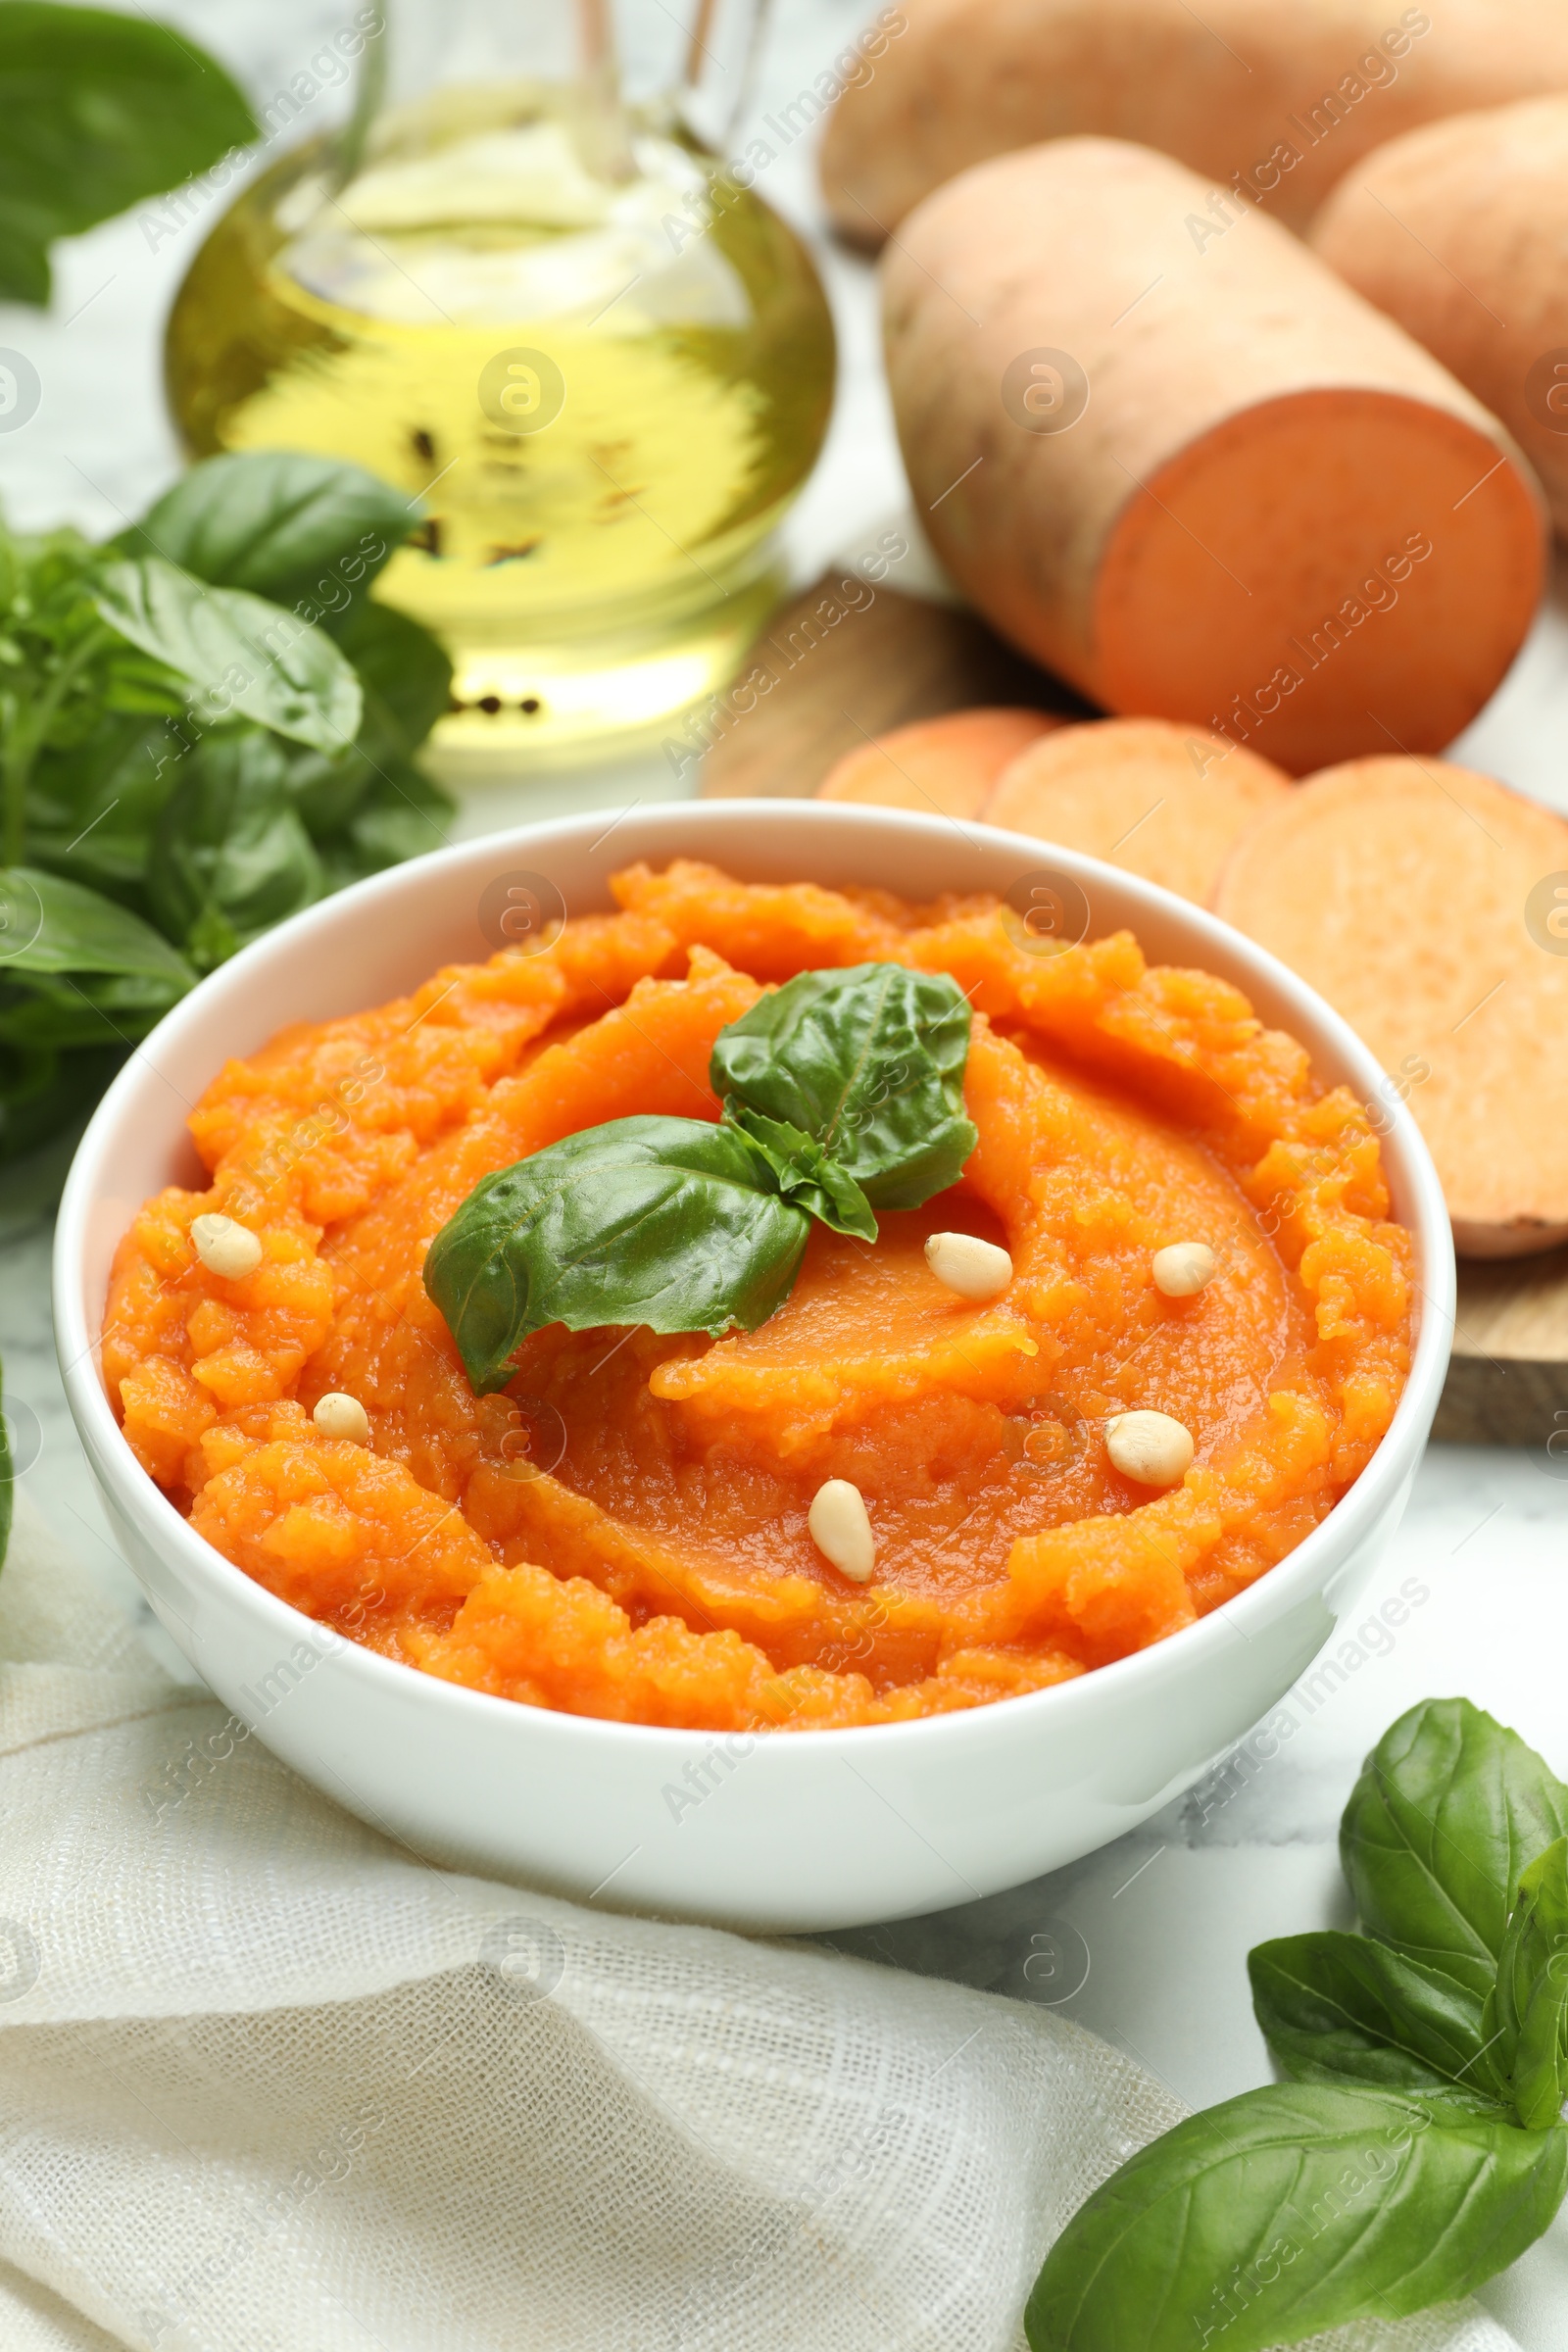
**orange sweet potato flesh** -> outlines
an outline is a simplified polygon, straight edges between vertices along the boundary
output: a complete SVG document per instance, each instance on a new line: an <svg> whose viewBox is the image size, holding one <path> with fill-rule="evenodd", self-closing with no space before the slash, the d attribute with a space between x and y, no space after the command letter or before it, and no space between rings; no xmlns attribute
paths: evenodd
<svg viewBox="0 0 1568 2352"><path fill-rule="evenodd" d="M1359 1103L1316 1084L1301 1047L1262 1028L1233 987L1201 973L1149 967L1129 936L1038 953L991 898L913 907L879 892L748 885L686 863L617 877L618 915L572 918L547 953L448 969L392 1005L292 1031L217 1075L190 1123L212 1182L148 1201L119 1249L104 1328L104 1372L135 1452L211 1544L293 1606L409 1665L519 1702L622 1720L729 1729L878 1724L977 1705L1051 1686L1178 1631L1269 1570L1352 1483L1389 1424L1409 1363L1410 1237L1390 1220L1377 1145ZM871 959L952 971L977 1009L964 1092L981 1139L960 1183L919 1210L886 1216L874 1247L815 1229L792 1298L758 1332L721 1339L549 1328L525 1342L508 1392L478 1399L419 1277L429 1240L480 1177L580 1127L636 1111L716 1116L706 1076L716 1031L791 971ZM1143 1403L1183 1417L1198 1448L1183 1486L1154 1495L1115 1472L1102 1441L1107 1413ZM847 1584L809 1540L809 1500L827 1477L851 1478L865 1495L880 1548L871 1586ZM921 1244L937 1228L1006 1240L1016 1274L1002 1298L966 1303L935 1282ZM189 1243L191 1218L209 1208L240 1216L265 1242L262 1266L238 1283L209 1273ZM1199 1235L1219 1249L1222 1271L1198 1299L1165 1300L1150 1275L1154 1249ZM368 1448L320 1435L309 1409L330 1389L358 1396L371 1424Z"/></svg>
<svg viewBox="0 0 1568 2352"><path fill-rule="evenodd" d="M1025 748L1063 723L1048 713L1018 709L980 707L963 710L891 730L844 755L817 787L816 798L898 808L965 820L977 818L999 776Z"/></svg>
<svg viewBox="0 0 1568 2352"><path fill-rule="evenodd" d="M1256 817L1292 791L1288 776L1235 743L1161 719L1098 720L1065 728L1022 753L1004 772L983 810L986 823L1029 833L1111 862L1206 906L1229 851Z"/></svg>
<svg viewBox="0 0 1568 2352"><path fill-rule="evenodd" d="M1373 1048L1416 1118L1436 1160L1461 1253L1507 1256L1544 1249L1568 1237L1568 1073L1558 1043L1568 1031L1568 822L1487 777L1448 763L1393 758L1352 762L1310 779L1260 819L1232 855L1213 900L1216 911L1279 956L1325 996Z"/></svg>
<svg viewBox="0 0 1568 2352"><path fill-rule="evenodd" d="M1262 205L1291 227L1304 223L1338 179L1379 143L1439 118L1568 86L1568 15L1556 0L1467 0L1429 10L1391 7L1388 0L1338 0L1335 6L1287 5L1285 0L900 0L901 29L888 35L886 10L870 31L866 56L830 115L821 151L820 183L835 223L855 242L876 246L931 189L981 160L1052 138L1092 134L1136 141L1175 156L1215 188Z"/></svg>
<svg viewBox="0 0 1568 2352"><path fill-rule="evenodd" d="M1408 133L1378 149L1338 188L1312 226L1312 246L1338 272L1423 344L1509 428L1542 478L1559 533L1568 531L1568 94L1460 115Z"/></svg>
<svg viewBox="0 0 1568 2352"><path fill-rule="evenodd" d="M1542 595L1544 507L1528 465L1501 426L1436 362L1276 224L1251 211L1200 245L1188 226L1206 207L1205 185L1171 160L1110 140L1063 139L973 168L926 199L884 257L884 327L896 420L912 488L947 569L1004 634L1110 710L1191 721L1231 738L1293 773L1392 747L1440 750L1476 714L1517 653ZM1040 365L1056 370L1037 384L1018 374Z"/></svg>

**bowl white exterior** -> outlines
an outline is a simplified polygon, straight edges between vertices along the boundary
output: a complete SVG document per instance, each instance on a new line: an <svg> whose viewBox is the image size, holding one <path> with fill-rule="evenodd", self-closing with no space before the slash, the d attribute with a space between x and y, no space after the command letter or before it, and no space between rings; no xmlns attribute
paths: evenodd
<svg viewBox="0 0 1568 2352"><path fill-rule="evenodd" d="M364 1818L431 1856L616 1907L771 1930L832 1929L942 1907L1020 1883L1112 1840L1192 1783L1286 1691L1346 1616L1402 1511L1443 1386L1453 1317L1454 1262L1442 1190L1419 1133L1368 1051L1322 1000L1259 948L1184 901L1109 867L1016 834L846 804L720 801L562 820L466 844L373 878L281 925L208 978L169 1015L115 1080L80 1144L61 1204L55 1253L56 1337L69 1401L111 1518L158 1617L215 1692L295 1770ZM1127 923L1152 960L1201 965L1238 983L1261 1014L1306 1043L1320 1075L1381 1102L1394 1210L1416 1235L1421 1321L1412 1372L1390 1433L1355 1486L1304 1543L1248 1592L1170 1640L1065 1686L973 1710L898 1726L729 1738L615 1724L535 1709L462 1689L380 1658L300 1615L208 1546L145 1475L124 1442L103 1389L97 1343L113 1250L143 1198L170 1182L203 1183L183 1120L226 1055L252 1052L283 1024L364 1008L409 989L445 961L484 956L475 906L487 881L521 868L549 876L573 914L608 906L607 875L640 858L660 864L677 855L708 858L746 879L874 883L919 900L953 888L1002 890L1046 868L1075 879L1089 897L1093 936Z"/></svg>

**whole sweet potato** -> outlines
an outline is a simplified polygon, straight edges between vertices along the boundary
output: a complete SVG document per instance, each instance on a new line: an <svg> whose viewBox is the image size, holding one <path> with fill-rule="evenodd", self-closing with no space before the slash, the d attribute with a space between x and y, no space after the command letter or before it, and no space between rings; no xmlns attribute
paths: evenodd
<svg viewBox="0 0 1568 2352"><path fill-rule="evenodd" d="M837 223L855 240L874 246L933 188L978 161L1055 137L1105 134L1152 146L1181 160L1219 189L1233 188L1292 224L1304 223L1346 170L1373 148L1412 127L1450 114L1568 86L1568 8L1559 0L1445 0L1429 9L1390 0L900 0L906 26L850 80L828 122L820 163L824 195Z"/></svg>
<svg viewBox="0 0 1568 2352"><path fill-rule="evenodd" d="M1510 428L1541 475L1558 529L1568 534L1568 94L1459 116L1407 134L1376 152L1337 190L1312 227L1312 245L1346 279L1424 344Z"/></svg>
<svg viewBox="0 0 1568 2352"><path fill-rule="evenodd" d="M1204 184L1170 159L1117 141L1060 140L978 166L937 191L911 216L884 260L884 330L895 413L912 491L937 552L977 607L1017 645L1112 710L1197 721L1296 773L1375 750L1434 751L1451 740L1493 692L1525 636L1543 586L1545 514L1532 471L1503 428L1434 360L1277 225L1249 209L1200 250L1186 230Z"/></svg>

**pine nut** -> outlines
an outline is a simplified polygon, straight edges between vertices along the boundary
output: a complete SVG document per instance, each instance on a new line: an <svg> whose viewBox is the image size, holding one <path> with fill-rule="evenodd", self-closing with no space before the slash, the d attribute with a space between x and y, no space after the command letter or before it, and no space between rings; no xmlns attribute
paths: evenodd
<svg viewBox="0 0 1568 2352"><path fill-rule="evenodd" d="M863 1584L871 1579L875 1562L875 1541L863 1497L853 1483L840 1479L830 1479L817 1492L808 1510L808 1527L814 1543L831 1564L852 1581Z"/></svg>
<svg viewBox="0 0 1568 2352"><path fill-rule="evenodd" d="M341 1392L323 1394L314 1408L312 1419L317 1430L329 1439L346 1440L362 1446L368 1445L369 1423L365 1407L355 1396Z"/></svg>
<svg viewBox="0 0 1568 2352"><path fill-rule="evenodd" d="M1104 1430L1106 1451L1113 1466L1127 1477L1143 1485L1165 1488L1179 1483L1194 1458L1194 1441L1187 1427L1173 1417L1156 1410L1143 1408L1114 1415L1107 1420Z"/></svg>
<svg viewBox="0 0 1568 2352"><path fill-rule="evenodd" d="M189 1232L200 1261L211 1272L224 1280L239 1282L255 1271L264 1255L261 1238L229 1216L219 1213L205 1213L193 1218Z"/></svg>
<svg viewBox="0 0 1568 2352"><path fill-rule="evenodd" d="M1200 1242L1183 1242L1166 1246L1154 1253L1152 1265L1152 1276L1156 1289L1169 1298L1187 1298L1197 1295L1213 1279L1217 1266L1216 1254L1206 1244Z"/></svg>
<svg viewBox="0 0 1568 2352"><path fill-rule="evenodd" d="M984 1300L1000 1296L1013 1280L1013 1262L1007 1250L964 1232L941 1232L928 1237L924 1250L927 1265L940 1283L965 1299Z"/></svg>

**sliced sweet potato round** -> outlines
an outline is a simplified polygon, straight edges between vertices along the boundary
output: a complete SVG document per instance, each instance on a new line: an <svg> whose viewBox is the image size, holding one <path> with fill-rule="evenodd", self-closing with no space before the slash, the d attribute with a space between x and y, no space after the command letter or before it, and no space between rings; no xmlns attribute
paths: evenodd
<svg viewBox="0 0 1568 2352"><path fill-rule="evenodd" d="M1277 955L1323 994L1371 1046L1390 1074L1388 1092L1406 1099L1435 1156L1461 1254L1521 1255L1568 1239L1568 1061L1560 1048L1568 1027L1568 821L1487 777L1440 760L1393 757L1352 761L1310 777L1256 821L1227 860L1214 900L1215 911Z"/></svg>
<svg viewBox="0 0 1568 2352"><path fill-rule="evenodd" d="M1115 718L1068 726L1030 746L1006 768L982 811L986 822L1042 837L1120 866L1206 906L1222 865L1239 837L1258 815L1295 789L1284 772L1245 748L1197 728L1150 718Z"/></svg>
<svg viewBox="0 0 1568 2352"><path fill-rule="evenodd" d="M818 787L816 797L894 807L968 820L976 817L998 777L1026 746L1063 723L1048 712L1023 709L983 707L958 710L894 729L849 753L836 763Z"/></svg>

